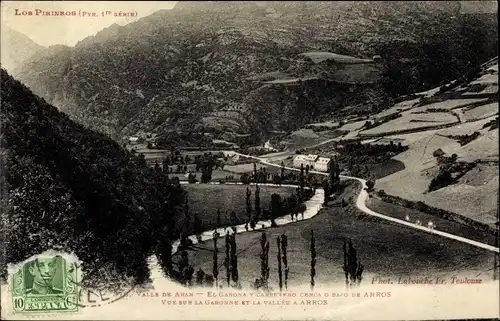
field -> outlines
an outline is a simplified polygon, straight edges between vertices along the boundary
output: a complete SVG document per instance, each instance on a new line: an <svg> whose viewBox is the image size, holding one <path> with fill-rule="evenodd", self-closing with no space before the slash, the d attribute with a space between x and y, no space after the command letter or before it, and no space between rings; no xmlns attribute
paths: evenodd
<svg viewBox="0 0 500 321"><path fill-rule="evenodd" d="M357 121L344 124L343 126L339 128L340 130L345 131L352 131L360 129L364 124L365 124L366 120L360 120L362 121Z"/></svg>
<svg viewBox="0 0 500 321"><path fill-rule="evenodd" d="M456 153L459 160L471 162L478 159L498 161L498 129L491 131L481 130L482 136L462 147L455 140L436 135L436 131L416 133L407 135L400 135L399 137L413 135L409 150L392 158L401 161L405 164L405 169L377 180L375 188L384 191L389 194L414 201L423 201L429 205L457 213L478 221L490 224L495 221L494 212L497 205L496 200L498 188L498 170L495 174L490 167L481 169L490 173L480 184L472 184L476 175L466 175L456 184L445 187L430 193L426 193L430 182L438 168L435 157L431 156L434 150L440 148L449 155ZM463 134L470 133L469 123L450 128L454 134L459 133L462 128Z"/></svg>
<svg viewBox="0 0 500 321"><path fill-rule="evenodd" d="M337 283L343 282L344 274L341 267L343 262L342 246L344 238L351 238L358 252L358 256L364 265L363 282L369 283L374 276L389 277L399 277L406 274L416 277L429 275L447 277L454 275L473 277L480 273L483 279L491 278L490 272L485 272L493 266L493 254L482 249L411 229L389 224L376 222L370 219L360 219L354 214L350 214L337 207L329 207L311 219L290 224L284 227L265 230L270 243L269 259L270 273L270 286L277 290L276 237L284 232L288 236L289 286L300 286L309 282L310 264L310 232L314 230L317 251L316 280L317 285ZM239 278L244 288L248 288L253 281L260 276L260 242L261 232L249 232L237 235ZM188 253L196 271L201 268L208 273L212 273L213 242L197 244ZM223 265L224 255L224 240L218 242L219 254L219 278L225 278ZM346 198L357 194L349 189L341 196Z"/></svg>
<svg viewBox="0 0 500 321"><path fill-rule="evenodd" d="M413 106L419 102L420 102L420 98L416 98L418 99L414 99L400 102L376 115L377 119L397 112L405 111L412 108Z"/></svg>
<svg viewBox="0 0 500 321"><path fill-rule="evenodd" d="M224 166L224 171L228 172L228 174L233 173L239 174L248 173L252 173L254 169L254 167L253 163L247 163L249 164L228 165ZM262 168L266 168L267 173L273 173L277 172L278 169L275 167L263 165L257 162L256 167L258 171Z"/></svg>
<svg viewBox="0 0 500 321"><path fill-rule="evenodd" d="M366 204L368 208L380 213L400 219L405 220L408 214L409 221L414 223L416 220L420 220L425 227L430 220L436 225L436 229L442 231L467 238L495 246L495 237L491 234L476 230L474 228L445 219L413 209L403 207L398 205L385 202L375 197L372 197L367 200Z"/></svg>
<svg viewBox="0 0 500 321"><path fill-rule="evenodd" d="M235 179L239 180L240 176L240 175L233 173L228 172L224 170L223 171L219 170L214 170L212 173L212 181L217 181L221 180L226 179L227 176L234 176L234 180ZM186 173L168 173L169 177L178 177L180 181L188 181L188 174ZM194 172L191 174L195 174L198 181L200 181L202 172Z"/></svg>
<svg viewBox="0 0 500 321"><path fill-rule="evenodd" d="M217 213L218 208L221 212L221 222L223 225L230 223L229 218L229 212L235 211L237 218L237 223L240 224L247 222L246 206L245 204L246 186L242 185L216 185L194 184L182 185L188 193L189 201L189 213L196 213L201 220L204 230L216 227ZM271 194L276 193L280 194L282 198L290 195L296 191L292 188L286 187L279 187L261 186L260 191L261 209L269 209ZM252 205L252 210L254 207L254 197L255 187L250 186Z"/></svg>
<svg viewBox="0 0 500 321"><path fill-rule="evenodd" d="M303 127L307 128L311 128L310 129L317 127L323 127L331 129L334 129L339 127L339 122L327 121L325 122L308 124Z"/></svg>
<svg viewBox="0 0 500 321"><path fill-rule="evenodd" d="M375 188L385 190L386 193L415 201L422 200L423 193L427 191L430 182L432 178L426 174L426 170L435 168L437 164L435 158L432 154L436 149L440 148L450 155L461 146L454 140L425 132L426 133L419 133L418 139L410 144L410 149L400 154L396 155L393 159L401 161L405 164L405 169L383 178L377 180Z"/></svg>
<svg viewBox="0 0 500 321"><path fill-rule="evenodd" d="M485 105L482 105L469 110L463 111L466 121L470 121L489 117L490 116L497 115L499 111L499 106L498 102L489 104Z"/></svg>
<svg viewBox="0 0 500 321"><path fill-rule="evenodd" d="M441 125L456 122L458 118L448 113L438 112L440 113L418 114L411 114L408 112L404 112L401 117L395 119L370 129L360 132L365 135L375 135L394 132L409 129L414 129Z"/></svg>
<svg viewBox="0 0 500 321"><path fill-rule="evenodd" d="M491 131L485 131L483 135L466 145L457 150L456 153L460 159L467 161L473 161L477 159L499 161L498 133L498 129L495 129Z"/></svg>
<svg viewBox="0 0 500 321"><path fill-rule="evenodd" d="M441 135L467 135L471 134L475 131L481 131L483 127L483 125L490 121L494 119L496 117L489 117L481 120L458 124L458 125L443 129L439 130L437 133Z"/></svg>
<svg viewBox="0 0 500 321"><path fill-rule="evenodd" d="M294 150L299 149L320 143L326 139L326 138L315 132L311 129L301 129L291 133L291 134L282 142L286 144L288 149ZM337 132L336 130L331 132Z"/></svg>
<svg viewBox="0 0 500 321"><path fill-rule="evenodd" d="M458 108L465 107L472 104L486 101L488 99L448 99L442 102L432 103L421 107L425 107L425 109L445 109L450 110Z"/></svg>

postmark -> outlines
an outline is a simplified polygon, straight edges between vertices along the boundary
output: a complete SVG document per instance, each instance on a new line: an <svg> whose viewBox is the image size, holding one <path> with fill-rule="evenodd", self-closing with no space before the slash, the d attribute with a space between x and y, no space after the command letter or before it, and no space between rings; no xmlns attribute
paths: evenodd
<svg viewBox="0 0 500 321"><path fill-rule="evenodd" d="M128 295L134 288L134 283L128 279L111 272L110 270L99 267L82 273L83 276L76 285L79 288L77 305L82 308L97 307L104 305L110 304L128 296ZM81 265L77 265L77 269L81 269Z"/></svg>
<svg viewBox="0 0 500 321"><path fill-rule="evenodd" d="M57 312L74 312L78 311L78 296L79 292L78 283L79 272L74 262L70 262L65 258L60 255L52 256L40 256L23 263L12 276L12 305L14 313Z"/></svg>

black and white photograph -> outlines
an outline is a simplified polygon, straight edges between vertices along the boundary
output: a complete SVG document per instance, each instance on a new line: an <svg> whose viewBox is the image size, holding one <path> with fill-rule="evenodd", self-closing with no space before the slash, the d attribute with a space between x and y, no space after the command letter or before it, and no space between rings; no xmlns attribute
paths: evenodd
<svg viewBox="0 0 500 321"><path fill-rule="evenodd" d="M0 230L1 319L44 320L424 320L499 319L499 196L498 2L494 1L1 1Z"/></svg>

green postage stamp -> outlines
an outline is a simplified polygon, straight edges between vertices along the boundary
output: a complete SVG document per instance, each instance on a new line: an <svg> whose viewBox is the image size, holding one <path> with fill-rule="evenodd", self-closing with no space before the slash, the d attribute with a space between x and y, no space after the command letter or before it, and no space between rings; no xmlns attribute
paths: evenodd
<svg viewBox="0 0 500 321"><path fill-rule="evenodd" d="M55 312L74 312L78 311L78 305L79 291L78 287L79 275L79 271L77 263L70 261L59 255L49 256L37 257L22 264L18 268L11 276L12 298L13 313Z"/></svg>

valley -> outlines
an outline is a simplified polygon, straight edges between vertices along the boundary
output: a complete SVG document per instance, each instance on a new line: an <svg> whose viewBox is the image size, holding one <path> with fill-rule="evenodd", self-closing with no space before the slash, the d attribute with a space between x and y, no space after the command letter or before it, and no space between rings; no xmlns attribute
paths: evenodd
<svg viewBox="0 0 500 321"><path fill-rule="evenodd" d="M404 284L420 279L497 282L500 271L499 254L498 39L496 14L460 14L460 2L339 2L337 6L326 2L178 2L172 10L161 10L122 26L115 24L70 46L41 47L24 35L12 31L2 46L12 51L2 57L0 156L2 199L0 239L6 250L0 252L1 282L8 282L11 267L43 253L70 253L79 259L86 275L82 287L114 278L139 289L152 289L160 293L165 280L186 287L218 290L253 290L269 293L308 286L313 298L316 290L338 283L350 289L399 280Z"/></svg>

